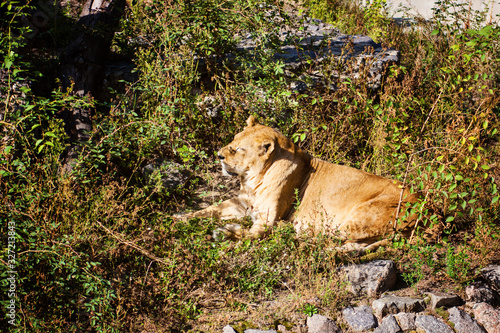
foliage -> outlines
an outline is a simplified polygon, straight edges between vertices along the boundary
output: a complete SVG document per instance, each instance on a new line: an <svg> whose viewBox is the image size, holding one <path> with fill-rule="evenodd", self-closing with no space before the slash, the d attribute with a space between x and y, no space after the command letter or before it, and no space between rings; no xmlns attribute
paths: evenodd
<svg viewBox="0 0 500 333"><path fill-rule="evenodd" d="M267 238L257 241L213 242L211 234L222 222L206 219L183 222L171 217L175 212L193 209L200 188L207 192L206 200L218 201L230 184L216 187L218 168L213 154L243 127L248 114L255 114L266 124L275 126L315 156L400 180L422 195L423 201L411 209L419 216L417 227L407 240L395 237L391 252L378 252L374 255L397 259L405 282L417 289L427 279L440 279L460 286L476 278L477 272L499 253L499 96L499 28L495 25L481 25L483 12L451 11L452 1L438 2L435 22L419 22L409 28L396 25L387 15L386 1L371 1L367 7L345 0L307 1L301 11L334 23L345 33L364 33L401 51L401 63L390 67L379 91L373 91L366 82L369 73L361 73L359 80L334 79L337 91L321 87L304 95L289 91L290 73L282 62L274 60L282 22L301 25L290 19L283 8L292 6L291 2L241 0L165 1L130 2L113 41L114 55L134 60L138 80L113 84L105 101L63 90L53 74L56 50L69 38L61 33L75 23L70 10L61 10L38 36L28 38L30 30L23 22L36 8L13 1L2 1L0 48L1 67L0 154L0 271L1 307L8 306L8 241L9 225L15 224L17 303L17 331L136 331L145 329L170 331L205 330L222 327L211 313L224 310L250 315L248 310L263 299L287 299L288 303L267 320L271 322L293 314L308 315L349 304L351 300L335 268L343 262L359 260L336 253L337 241L326 235L296 235L291 224L278 225ZM72 167L62 166L70 142L62 112L76 107L93 111L93 125L89 141L82 144ZM142 167L158 158L180 163L190 180L176 187L152 186L142 177ZM236 47L250 33L256 44L252 53L244 53ZM326 73L338 70L339 63L330 58L321 69ZM36 47L49 38L57 39L43 53ZM12 328L3 317L0 326Z"/></svg>

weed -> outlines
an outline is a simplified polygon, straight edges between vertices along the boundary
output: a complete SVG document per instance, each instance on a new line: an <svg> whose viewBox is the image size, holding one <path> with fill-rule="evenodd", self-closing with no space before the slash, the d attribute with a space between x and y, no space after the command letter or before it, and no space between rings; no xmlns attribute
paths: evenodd
<svg viewBox="0 0 500 333"><path fill-rule="evenodd" d="M307 303L303 305L303 313L310 317L318 313L318 310L314 305Z"/></svg>

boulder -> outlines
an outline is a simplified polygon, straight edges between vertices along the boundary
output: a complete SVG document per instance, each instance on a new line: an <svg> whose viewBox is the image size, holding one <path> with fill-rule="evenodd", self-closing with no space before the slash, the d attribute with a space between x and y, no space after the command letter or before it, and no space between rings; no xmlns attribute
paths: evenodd
<svg viewBox="0 0 500 333"><path fill-rule="evenodd" d="M488 333L500 333L500 310L495 309L490 304L486 303L478 303L473 306L473 312L476 320L485 328Z"/></svg>
<svg viewBox="0 0 500 333"><path fill-rule="evenodd" d="M363 71L367 73L368 86L372 89L379 89L385 69L392 64L399 63L399 52L393 49L385 48L380 44L373 41L370 37L361 35L348 35L340 33L333 25L325 23L320 20L307 17L292 16L291 20L287 23L279 17L273 19L282 22L278 37L280 44L273 57L284 64L288 74L301 71L301 67L308 68L308 80L311 87L317 84L321 84L330 89L337 89L337 85L330 83L336 81L344 81L348 78L354 80L360 78ZM256 34L248 33L240 37L240 41L236 46L236 54L247 54L251 57L256 57L256 52L266 43ZM330 57L336 58L335 62L340 65L337 70L332 71L327 78L321 68ZM292 83L299 92L305 91L306 87L300 83L296 85ZM314 64L313 69L310 64ZM351 65L347 66L348 61Z"/></svg>
<svg viewBox="0 0 500 333"><path fill-rule="evenodd" d="M389 315L383 319L381 324L374 331L374 333L393 333L402 332L401 328L393 315Z"/></svg>
<svg viewBox="0 0 500 333"><path fill-rule="evenodd" d="M448 309L449 315L448 321L454 324L454 328L457 333L486 333L486 331L468 314L464 311L456 307Z"/></svg>
<svg viewBox="0 0 500 333"><path fill-rule="evenodd" d="M435 309L439 307L449 307L453 306L460 305L462 302L461 298L457 295L453 294L449 294L440 292L431 292L427 294L431 297L431 309Z"/></svg>
<svg viewBox="0 0 500 333"><path fill-rule="evenodd" d="M186 183L187 179L189 178L186 174L185 167L178 163L172 161L161 159L156 159L151 162L142 168L142 173L145 180L148 185L153 186L160 185L168 189L174 189Z"/></svg>
<svg viewBox="0 0 500 333"><path fill-rule="evenodd" d="M226 325L223 329L223 333L237 333L237 331L229 325Z"/></svg>
<svg viewBox="0 0 500 333"><path fill-rule="evenodd" d="M481 275L494 290L500 291L500 265L490 265L481 270Z"/></svg>
<svg viewBox="0 0 500 333"><path fill-rule="evenodd" d="M468 301L476 303L500 304L500 297L498 293L494 290L490 288L487 284L481 283L474 283L466 287L465 291Z"/></svg>
<svg viewBox="0 0 500 333"><path fill-rule="evenodd" d="M373 314L372 309L368 306L363 306L359 307L351 308L353 307L348 307L343 310L343 316L351 328L356 331L362 331L377 327L377 320Z"/></svg>
<svg viewBox="0 0 500 333"><path fill-rule="evenodd" d="M377 318L382 318L388 314L396 314L400 312L419 312L425 310L425 302L421 299L410 298L406 297L390 296L385 296L377 300L373 301L372 306L374 312Z"/></svg>
<svg viewBox="0 0 500 333"><path fill-rule="evenodd" d="M395 265L393 261L387 260L376 260L365 264L344 266L339 270L345 274L346 278L349 283L349 291L357 295L361 295L366 294L370 296L374 296L388 290L394 286L397 278Z"/></svg>
<svg viewBox="0 0 500 333"><path fill-rule="evenodd" d="M416 330L415 321L416 317L416 313L411 313L401 312L394 315L394 316L400 327L402 331Z"/></svg>
<svg viewBox="0 0 500 333"><path fill-rule="evenodd" d="M415 321L415 324L417 328L417 331L428 333L454 333L453 329L446 324L441 320L433 316L429 315L418 315Z"/></svg>
<svg viewBox="0 0 500 333"><path fill-rule="evenodd" d="M340 333L341 331L335 322L324 316L318 314L314 314L313 316L307 318L307 325L309 333Z"/></svg>

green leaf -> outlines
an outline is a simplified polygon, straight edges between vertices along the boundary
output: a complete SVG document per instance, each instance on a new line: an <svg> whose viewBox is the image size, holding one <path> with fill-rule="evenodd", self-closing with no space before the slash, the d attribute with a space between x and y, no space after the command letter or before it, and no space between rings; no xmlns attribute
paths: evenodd
<svg viewBox="0 0 500 333"><path fill-rule="evenodd" d="M431 36L435 36L435 35L439 34L440 31L437 29L436 29L431 32Z"/></svg>
<svg viewBox="0 0 500 333"><path fill-rule="evenodd" d="M13 147L14 146L6 146L4 149L4 154L9 154L9 153Z"/></svg>
<svg viewBox="0 0 500 333"><path fill-rule="evenodd" d="M497 196L493 198L491 202L491 204L493 204L497 202L499 200L500 196Z"/></svg>

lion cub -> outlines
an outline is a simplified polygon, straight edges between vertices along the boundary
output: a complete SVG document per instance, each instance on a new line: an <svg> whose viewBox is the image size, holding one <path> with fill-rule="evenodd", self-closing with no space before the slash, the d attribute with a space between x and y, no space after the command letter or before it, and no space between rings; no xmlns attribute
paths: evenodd
<svg viewBox="0 0 500 333"><path fill-rule="evenodd" d="M220 230L228 237L239 238L245 233L252 237L261 237L279 220L287 220L292 221L297 232L302 232L308 229L327 232L336 235L348 243L354 243L365 246L378 241L396 228L403 231L410 229L415 223L414 216L403 223L395 223L395 218L403 216L406 202L414 203L419 197L409 192L401 183L345 166L333 164L311 156L279 132L269 127L262 125L251 115L243 131L237 134L232 142L218 152L224 176L238 176L242 186L238 196L194 213L180 215L184 218L201 217L212 217L222 219L238 219L249 215L253 221L253 225L249 231L244 231L237 225L228 225Z"/></svg>

